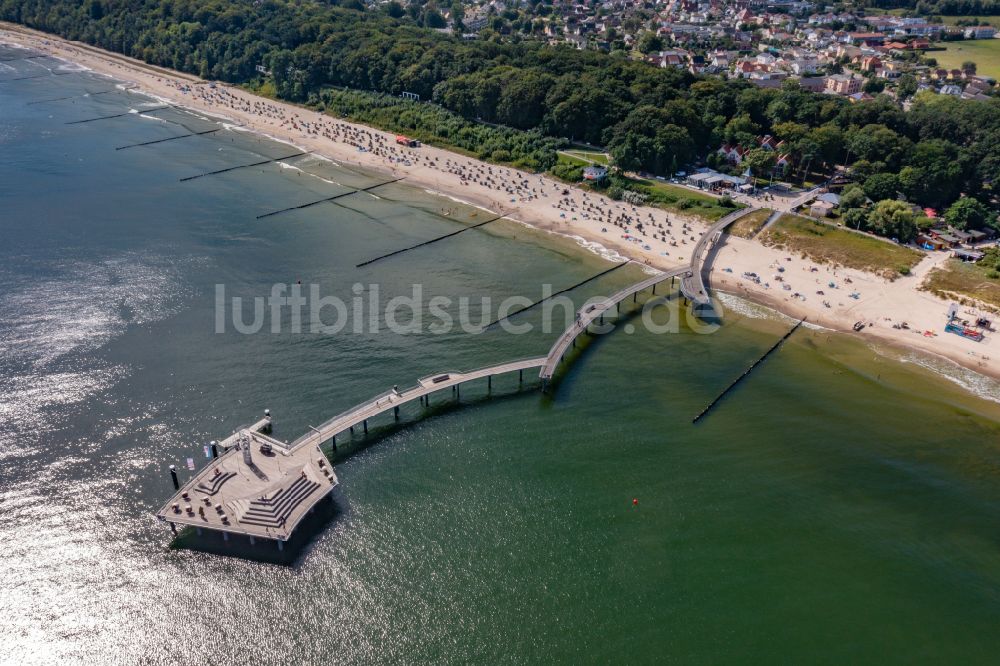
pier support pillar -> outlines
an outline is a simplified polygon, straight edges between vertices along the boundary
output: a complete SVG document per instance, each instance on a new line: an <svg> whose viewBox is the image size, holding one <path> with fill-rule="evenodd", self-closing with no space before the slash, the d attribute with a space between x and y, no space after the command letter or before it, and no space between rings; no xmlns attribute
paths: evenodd
<svg viewBox="0 0 1000 666"><path fill-rule="evenodd" d="M638 292L637 291L633 293L633 303L636 303L637 301L637 296Z"/></svg>
<svg viewBox="0 0 1000 666"><path fill-rule="evenodd" d="M354 433L354 428L355 427L351 426L349 428L351 434L353 435Z"/></svg>
<svg viewBox="0 0 1000 666"><path fill-rule="evenodd" d="M255 545L255 539L253 535L249 536L249 541L250 545Z"/></svg>
<svg viewBox="0 0 1000 666"><path fill-rule="evenodd" d="M523 382L523 369L521 370L519 370L519 387Z"/></svg>
<svg viewBox="0 0 1000 666"><path fill-rule="evenodd" d="M652 295L655 295L656 293L656 286L655 282L652 286Z"/></svg>
<svg viewBox="0 0 1000 666"><path fill-rule="evenodd" d="M459 401L460 399L460 384L455 385L455 391L456 397Z"/></svg>
<svg viewBox="0 0 1000 666"><path fill-rule="evenodd" d="M210 444L211 448L211 451L213 459L214 459L218 458L218 449L216 441L212 441Z"/></svg>
<svg viewBox="0 0 1000 666"><path fill-rule="evenodd" d="M397 422L399 419L399 407L397 406L395 407L394 408L394 417Z"/></svg>
<svg viewBox="0 0 1000 666"><path fill-rule="evenodd" d="M177 533L176 527L175 523L171 522L169 524L173 534L176 535Z"/></svg>
<svg viewBox="0 0 1000 666"><path fill-rule="evenodd" d="M487 376L488 382L488 393L491 393L492 387L492 376Z"/></svg>
<svg viewBox="0 0 1000 666"><path fill-rule="evenodd" d="M223 540L226 542L228 542L229 538L229 536L228 532L222 532Z"/></svg>
<svg viewBox="0 0 1000 666"><path fill-rule="evenodd" d="M175 466L171 464L169 467L170 473L175 490L179 490L179 482Z"/></svg>
<svg viewBox="0 0 1000 666"><path fill-rule="evenodd" d="M363 422L363 431L366 436L368 433L368 426L366 418Z"/></svg>
<svg viewBox="0 0 1000 666"><path fill-rule="evenodd" d="M196 527L196 534L199 536L203 535L202 534L202 530L200 527Z"/></svg>
<svg viewBox="0 0 1000 666"><path fill-rule="evenodd" d="M601 314L599 320L599 322L602 326L603 324L603 314Z"/></svg>
<svg viewBox="0 0 1000 666"><path fill-rule="evenodd" d="M277 546L279 551L283 551L284 547L284 543L282 540L278 540L277 542Z"/></svg>

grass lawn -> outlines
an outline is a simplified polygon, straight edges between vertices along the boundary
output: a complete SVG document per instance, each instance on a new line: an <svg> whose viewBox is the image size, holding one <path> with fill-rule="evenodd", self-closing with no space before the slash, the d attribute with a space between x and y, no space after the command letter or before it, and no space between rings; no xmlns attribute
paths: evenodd
<svg viewBox="0 0 1000 666"><path fill-rule="evenodd" d="M985 303L1000 311L1000 279L987 278L988 268L951 258L943 268L934 269L926 278L921 288L944 298L955 300L963 304L972 305L972 298Z"/></svg>
<svg viewBox="0 0 1000 666"><path fill-rule="evenodd" d="M971 15L967 16L941 16L942 23L946 25L956 25L959 20L976 18L977 19L995 27L1000 24L1000 16L996 15Z"/></svg>
<svg viewBox="0 0 1000 666"><path fill-rule="evenodd" d="M923 254L912 249L845 229L836 227L796 215L785 214L761 236L763 244L799 253L819 263L827 263L872 272L891 279L906 273L921 260Z"/></svg>
<svg viewBox="0 0 1000 666"><path fill-rule="evenodd" d="M757 210L742 217L734 223L728 228L728 232L733 235L743 238L750 238L758 232L774 211L765 208Z"/></svg>
<svg viewBox="0 0 1000 666"><path fill-rule="evenodd" d="M1000 23L1000 16L996 15L982 14L983 15L969 14L971 15L942 16L938 15L938 17L944 25L956 25L958 21L965 19L970 19L974 18L995 26ZM902 16L909 14L914 14L913 10L909 8L896 8L885 10L879 10L879 14Z"/></svg>
<svg viewBox="0 0 1000 666"><path fill-rule="evenodd" d="M587 164L593 163L605 166L609 164L609 157L604 153L594 151L574 150L560 151L560 157L564 155L577 159Z"/></svg>
<svg viewBox="0 0 1000 666"><path fill-rule="evenodd" d="M656 180L640 179L629 179L629 188L647 195L649 203L668 210L683 214L701 218L707 221L715 221L736 209L744 207L740 204L728 207L720 204L721 199L694 190L669 183Z"/></svg>
<svg viewBox="0 0 1000 666"><path fill-rule="evenodd" d="M591 163L583 159L578 158L567 152L561 151L557 153L557 163L572 166L579 166L583 167L590 166Z"/></svg>
<svg viewBox="0 0 1000 666"><path fill-rule="evenodd" d="M936 59L940 67L951 69L959 69L964 61L971 61L977 63L977 74L988 76L1000 79L1000 39L989 39L987 40L971 40L941 43L940 46L946 46L946 51L930 51L925 54Z"/></svg>

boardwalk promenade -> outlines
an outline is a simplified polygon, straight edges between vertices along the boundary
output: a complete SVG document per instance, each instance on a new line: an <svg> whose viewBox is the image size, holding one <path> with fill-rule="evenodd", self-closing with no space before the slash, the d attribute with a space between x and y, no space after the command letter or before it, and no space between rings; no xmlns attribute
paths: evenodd
<svg viewBox="0 0 1000 666"><path fill-rule="evenodd" d="M239 429L212 449L223 452L181 486L172 470L177 493L156 513L176 531L176 524L221 532L225 540L232 534L275 540L280 548L311 509L338 486L338 480L320 445L329 441L336 448L336 438L359 427L367 434L370 420L391 411L398 421L401 407L416 400L428 407L433 394L450 388L458 398L463 383L485 379L492 390L492 377L517 372L521 381L525 370L538 369L544 387L575 340L596 320L628 298L668 280L681 279L681 291L696 305L710 302L701 276L703 256L707 247L728 226L753 209L741 209L717 221L698 242L689 265L652 275L578 311L574 322L557 339L546 356L512 361L465 372L441 372L421 378L415 386L401 390L395 387L316 426L288 444L268 435L272 421L269 414L254 424Z"/></svg>
<svg viewBox="0 0 1000 666"><path fill-rule="evenodd" d="M701 237L696 245L691 258L690 269L687 275L682 281L681 289L684 296L690 300L695 308L706 306L710 304L710 299L702 277L703 266L702 261L706 250L710 244L714 244L719 238L724 230L743 216L753 212L756 208L748 207L733 212L721 218Z"/></svg>
<svg viewBox="0 0 1000 666"><path fill-rule="evenodd" d="M360 426L367 432L367 421L391 409L397 417L399 408L405 404L419 399L423 402L428 401L431 394L452 387L458 391L463 383L479 379L487 379L490 387L494 376L540 367L547 362L546 356L509 362L468 372L451 372L439 373L420 379L416 386L402 391L390 390L331 419L295 440L289 446L290 450L334 440L336 436Z"/></svg>
<svg viewBox="0 0 1000 666"><path fill-rule="evenodd" d="M281 546L311 509L338 485L338 480L320 445L325 442L336 444L336 437L359 426L367 434L369 420L390 411L398 419L400 407L416 400L428 406L433 393L452 388L459 397L462 383L485 379L490 389L495 376L516 372L523 378L523 371L543 366L548 358L540 357L508 362L467 372L443 372L420 379L416 386L401 391L393 389L362 403L316 427L289 444L264 434L271 426L270 415L252 425L240 429L214 447L225 451L183 485L157 513L157 517L175 529L177 524L220 531L226 540L232 533L275 540Z"/></svg>
<svg viewBox="0 0 1000 666"><path fill-rule="evenodd" d="M550 380L563 357L579 336L596 320L602 317L605 312L616 306L629 297L651 288L664 281L685 275L690 269L685 267L652 276L638 283L631 285L608 297L598 302L585 306L578 311L574 323L562 333L550 349L539 375L542 380Z"/></svg>

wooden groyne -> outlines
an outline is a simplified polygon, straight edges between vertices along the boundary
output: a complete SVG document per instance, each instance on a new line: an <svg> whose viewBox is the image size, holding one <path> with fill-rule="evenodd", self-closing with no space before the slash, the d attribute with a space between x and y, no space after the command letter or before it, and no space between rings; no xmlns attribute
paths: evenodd
<svg viewBox="0 0 1000 666"><path fill-rule="evenodd" d="M9 62L23 60L27 60L47 57L47 54L37 54L39 55L21 56L16 57L0 59L0 62Z"/></svg>
<svg viewBox="0 0 1000 666"><path fill-rule="evenodd" d="M388 258L456 236L467 231L481 227L485 225L503 218L506 215L502 214L495 217L463 228L416 244L408 247L393 251L383 255L367 260L356 265L356 268L363 267Z"/></svg>
<svg viewBox="0 0 1000 666"><path fill-rule="evenodd" d="M73 95L71 96L67 96L55 98L34 101L26 103L26 106L28 106L40 104L60 101L77 98L83 96L77 95Z"/></svg>
<svg viewBox="0 0 1000 666"><path fill-rule="evenodd" d="M44 73L46 74L41 74L5 79L0 80L0 83L5 83L10 82L27 80L40 78L50 76L54 74L48 73Z"/></svg>
<svg viewBox="0 0 1000 666"><path fill-rule="evenodd" d="M555 297L569 292L621 268L631 263L631 261L624 261L572 285L556 292L544 298L534 302L507 315L497 319L483 327L482 332L494 327L503 321L532 309Z"/></svg>
<svg viewBox="0 0 1000 666"><path fill-rule="evenodd" d="M131 110L127 112L98 117L66 122L67 125L73 125L86 123L122 117L132 115L141 115L151 113L170 108L172 108L170 105L150 109L140 110L134 113Z"/></svg>
<svg viewBox="0 0 1000 666"><path fill-rule="evenodd" d="M401 177L366 187L342 193L303 204L282 209L256 216L256 219L261 219L297 210L303 209L320 204L334 201L338 199L362 192L366 192L403 180Z"/></svg>
<svg viewBox="0 0 1000 666"><path fill-rule="evenodd" d="M280 162L286 160L291 159L309 154L308 150L278 158L267 159L253 163L235 166L217 170L192 176L184 177L179 179L180 182L185 182L209 176L221 174L245 168Z"/></svg>
<svg viewBox="0 0 1000 666"><path fill-rule="evenodd" d="M213 129L176 136L143 142L117 147L114 150L121 150L138 147L152 145L185 138L210 134L221 131L222 127Z"/></svg>
<svg viewBox="0 0 1000 666"><path fill-rule="evenodd" d="M692 420L692 423L696 423L709 413L715 405L719 402L756 368L765 360L807 320L804 318L798 322L769 349L753 363L738 377L728 386L710 403Z"/></svg>

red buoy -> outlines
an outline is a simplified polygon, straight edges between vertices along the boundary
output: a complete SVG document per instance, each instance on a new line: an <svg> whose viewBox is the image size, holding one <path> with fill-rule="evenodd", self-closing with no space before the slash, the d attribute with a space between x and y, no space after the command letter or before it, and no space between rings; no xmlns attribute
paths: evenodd
<svg viewBox="0 0 1000 666"><path fill-rule="evenodd" d="M633 498L632 502L634 506L638 504L638 500L637 498Z"/></svg>

